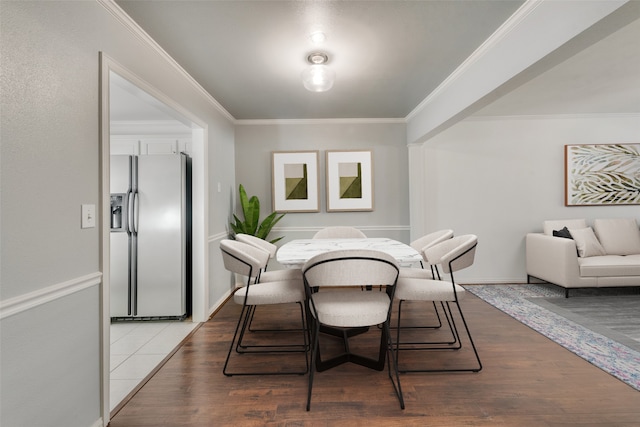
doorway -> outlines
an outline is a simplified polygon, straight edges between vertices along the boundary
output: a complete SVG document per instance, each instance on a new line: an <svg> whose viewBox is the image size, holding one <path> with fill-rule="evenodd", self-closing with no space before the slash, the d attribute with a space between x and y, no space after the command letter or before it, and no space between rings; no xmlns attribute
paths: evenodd
<svg viewBox="0 0 640 427"><path fill-rule="evenodd" d="M102 306L102 377L103 381L102 412L104 421L110 419L111 410L118 407L119 401L138 389L142 382L197 325L205 320L206 286L206 264L207 254L205 217L207 204L206 184L206 126L165 95L105 55L101 54L101 193L102 212L101 243L102 248L101 269L103 273ZM192 313L188 323L178 326L165 323L127 322L139 324L112 331L110 317L110 157L111 153L130 149L145 150L144 154L160 151L170 150L187 152L192 160L193 179L192 192L193 201L192 244L192 286L191 299ZM132 365L140 365L140 361L152 366L142 366L143 373L127 373L123 376L136 377L112 387L111 375L113 364L122 363L142 348L142 344L153 347L152 355L140 355ZM112 357L111 350L112 346L118 345L119 357ZM126 141L128 137L136 137L135 143ZM126 368L117 375L120 380ZM123 386L132 390L123 390Z"/></svg>

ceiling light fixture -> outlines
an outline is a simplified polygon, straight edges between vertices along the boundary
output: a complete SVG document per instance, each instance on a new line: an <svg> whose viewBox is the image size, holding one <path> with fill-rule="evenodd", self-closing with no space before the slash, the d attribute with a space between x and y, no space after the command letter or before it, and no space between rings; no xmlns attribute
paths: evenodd
<svg viewBox="0 0 640 427"><path fill-rule="evenodd" d="M316 31L311 33L309 37L312 43L316 45L323 44L326 40L326 34L321 31Z"/></svg>
<svg viewBox="0 0 640 427"><path fill-rule="evenodd" d="M322 92L327 91L332 88L335 80L335 72L325 65L328 60L327 54L320 52L315 52L308 55L307 60L311 66L304 70L301 75L304 86L307 90L314 92Z"/></svg>

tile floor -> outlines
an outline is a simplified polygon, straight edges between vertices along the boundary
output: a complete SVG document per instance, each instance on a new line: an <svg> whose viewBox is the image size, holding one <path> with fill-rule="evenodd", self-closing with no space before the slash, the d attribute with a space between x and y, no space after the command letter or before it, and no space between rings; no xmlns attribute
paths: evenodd
<svg viewBox="0 0 640 427"><path fill-rule="evenodd" d="M199 324L188 319L182 322L176 321L139 321L112 323L110 328L111 340L110 351L111 355L110 366L110 405L112 410Z"/></svg>

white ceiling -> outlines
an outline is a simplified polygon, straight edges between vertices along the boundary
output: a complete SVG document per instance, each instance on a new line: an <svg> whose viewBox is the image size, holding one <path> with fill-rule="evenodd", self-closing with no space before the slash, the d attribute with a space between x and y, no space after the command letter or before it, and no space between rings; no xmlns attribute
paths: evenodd
<svg viewBox="0 0 640 427"><path fill-rule="evenodd" d="M131 17L236 119L399 118L404 118L514 13L522 4L523 0L423 1L173 1L115 0ZM594 29L565 49L502 87L478 114L486 115L537 114L640 113L640 21L637 15L624 21L635 21L618 31L614 28ZM317 49L307 37L314 29L326 32L327 39L320 49L329 55L329 64L336 72L336 84L324 94L305 91L300 78L308 54ZM112 115L118 113L112 104Z"/></svg>

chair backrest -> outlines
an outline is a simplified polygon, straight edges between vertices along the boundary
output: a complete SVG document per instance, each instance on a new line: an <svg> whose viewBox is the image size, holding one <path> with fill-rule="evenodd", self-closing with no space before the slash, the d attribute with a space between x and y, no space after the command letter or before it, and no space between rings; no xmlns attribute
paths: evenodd
<svg viewBox="0 0 640 427"><path fill-rule="evenodd" d="M334 226L328 227L318 231L313 237L314 239L325 238L365 238L367 237L363 232L356 228L347 226Z"/></svg>
<svg viewBox="0 0 640 427"><path fill-rule="evenodd" d="M228 271L246 276L248 279L247 285L252 280L257 281L263 268L265 267L269 259L269 253L257 247L241 242L235 240L223 239L220 243L220 247L225 267Z"/></svg>
<svg viewBox="0 0 640 427"><path fill-rule="evenodd" d="M423 251L423 257L431 264L441 265L444 273L451 273L473 265L478 240L476 235L469 234L454 237L430 247Z"/></svg>
<svg viewBox="0 0 640 427"><path fill-rule="evenodd" d="M308 260L302 268L305 286L312 287L334 287L378 285L396 285L399 269L397 261L390 255L381 251L365 249L346 249L326 252L315 256Z"/></svg>
<svg viewBox="0 0 640 427"><path fill-rule="evenodd" d="M277 246L265 240L255 236L247 234L236 234L235 237L236 240L262 249L268 252L270 258L274 258L276 254L277 250Z"/></svg>
<svg viewBox="0 0 640 427"><path fill-rule="evenodd" d="M430 247L441 242L452 238L454 234L453 230L449 229L443 229L430 233L419 238L411 242L410 246L416 250L416 251L421 252Z"/></svg>

